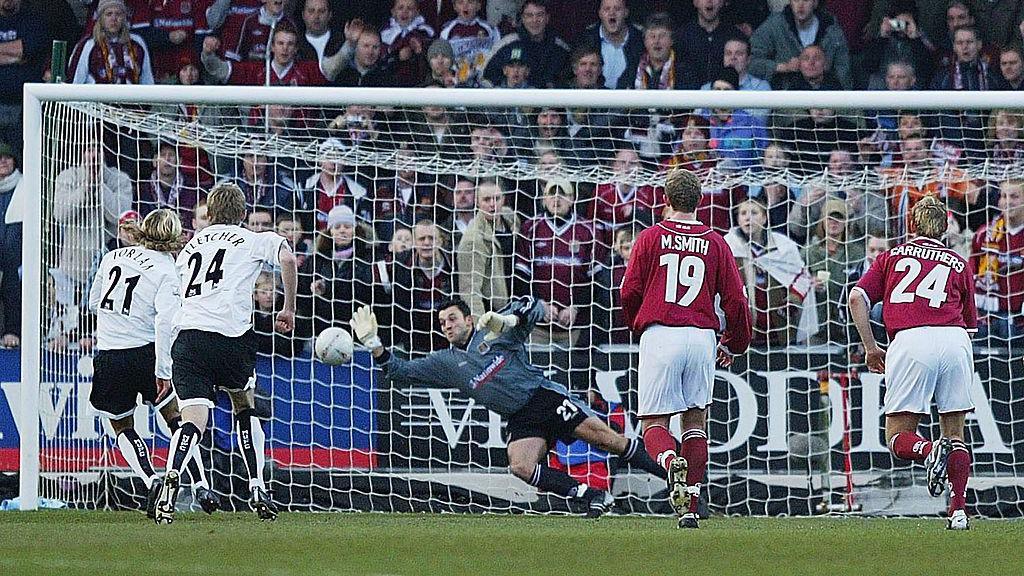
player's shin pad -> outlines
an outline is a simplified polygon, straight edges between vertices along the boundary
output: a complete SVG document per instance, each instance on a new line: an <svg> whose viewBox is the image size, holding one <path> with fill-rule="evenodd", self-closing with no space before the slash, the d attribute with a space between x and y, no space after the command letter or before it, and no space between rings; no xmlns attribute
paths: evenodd
<svg viewBox="0 0 1024 576"><path fill-rule="evenodd" d="M265 436L262 426L253 409L249 408L236 415L237 433L237 439L239 447L246 465L249 478L249 488L259 488L266 491L263 475L265 460L264 446L265 442Z"/></svg>

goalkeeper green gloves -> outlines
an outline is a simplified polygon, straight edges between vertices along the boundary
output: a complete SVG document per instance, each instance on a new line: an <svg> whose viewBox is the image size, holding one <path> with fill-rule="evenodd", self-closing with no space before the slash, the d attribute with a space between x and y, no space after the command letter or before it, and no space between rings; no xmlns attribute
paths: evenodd
<svg viewBox="0 0 1024 576"><path fill-rule="evenodd" d="M485 337L486 340L491 340L496 338L509 329L516 326L519 321L518 317L512 314L505 315L490 311L483 314L478 320L476 326L478 330L487 330Z"/></svg>
<svg viewBox="0 0 1024 576"><path fill-rule="evenodd" d="M378 326L376 318L369 305L365 305L358 308L350 321L350 325L356 338L366 346L370 351L383 346L378 334Z"/></svg>

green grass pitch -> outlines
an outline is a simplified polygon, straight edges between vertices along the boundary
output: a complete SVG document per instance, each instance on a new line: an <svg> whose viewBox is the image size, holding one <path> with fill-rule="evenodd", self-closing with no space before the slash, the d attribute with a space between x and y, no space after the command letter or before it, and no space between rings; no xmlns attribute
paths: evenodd
<svg viewBox="0 0 1024 576"><path fill-rule="evenodd" d="M40 574L106 576L124 574L215 575L435 575L562 574L574 576L613 574L617 576L685 574L712 576L815 574L831 576L866 575L1024 574L1024 521L976 520L971 532L946 532L943 519L779 518L711 518L697 531L679 531L671 518L607 517L594 521L571 517L487 515L339 514L283 513L276 523L261 523L250 515L219 513L211 518L197 513L180 513L172 526L156 526L137 512L47 511L34 513L0 512L0 575Z"/></svg>

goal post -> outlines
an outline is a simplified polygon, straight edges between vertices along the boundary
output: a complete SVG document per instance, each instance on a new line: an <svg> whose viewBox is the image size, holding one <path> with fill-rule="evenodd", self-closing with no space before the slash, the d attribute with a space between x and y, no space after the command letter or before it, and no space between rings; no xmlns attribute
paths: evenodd
<svg viewBox="0 0 1024 576"><path fill-rule="evenodd" d="M761 341L729 370L718 371L709 421L708 491L712 511L734 514L800 514L860 508L877 514L928 514L943 507L925 498L920 469L892 462L881 436L882 378L863 369L840 301L865 257L869 236L891 243L904 237L907 205L923 193L947 198L959 245L970 250L970 235L998 216L999 183L1024 178L1024 104L1013 92L815 92L415 89L27 84L24 89L23 277L21 375L17 405L21 510L35 509L42 497L84 507L131 507L141 498L103 424L87 404L91 373L90 322L80 294L95 257L116 242L116 222L128 212L175 204L190 231L200 202L214 182L252 178L251 207L267 217L250 225L276 230L286 220L304 229L302 334L288 341L259 331L266 348L258 364L260 412L267 435L269 485L285 508L297 510L568 512L572 504L536 491L508 474L502 419L449 390L383 385L372 377L371 360L359 350L352 366L327 367L312 359L307 341L327 324L347 327L347 316L358 302L374 305L387 341L412 357L443 345L432 308L441 292L463 294L473 309L527 292L557 303L556 314L530 337L530 360L589 400L618 428L635 437L636 341L624 333L614 294L630 236L661 218L664 170L672 164L697 170L710 197L699 213L731 238L757 317L765 317ZM1024 491L1024 438L1019 435L1024 401L1009 386L1024 370L1014 336L993 332L976 343L976 380L969 385L979 409L968 421L975 458L972 500L985 516L1021 516ZM577 477L612 489L620 512L657 513L668 509L660 483L595 450L560 444L549 458ZM230 501L245 500L229 412L214 412L202 449L215 487ZM73 206L58 193L81 180L82 149L98 147L101 193ZM135 415L160 469L168 438L160 420L141 407ZM502 217L475 205L494 179L510 215L504 237L494 231ZM488 261L455 238L479 232L485 219L489 245L508 260ZM752 241L738 220L757 217L747 199L764 203L764 245ZM162 165L181 180L146 201L141 194ZM925 159L913 166L901 144L918 130ZM836 257L827 219L842 220L841 246L857 256ZM993 116L1004 109L1018 132L1007 144ZM280 286L269 269L263 295L272 305ZM901 133L899 110L922 123ZM394 237L402 227L410 232L402 251ZM543 110L554 110L554 127L537 118ZM425 109L441 110L444 122L425 117ZM854 158L831 164L834 149ZM569 203L568 213L558 213L559 192ZM333 226L354 227L333 237ZM1022 311L1005 314L1012 325Z"/></svg>

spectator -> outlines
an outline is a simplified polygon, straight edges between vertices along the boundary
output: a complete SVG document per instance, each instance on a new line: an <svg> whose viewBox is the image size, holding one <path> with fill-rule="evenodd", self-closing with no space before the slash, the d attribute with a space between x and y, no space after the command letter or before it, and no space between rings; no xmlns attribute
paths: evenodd
<svg viewBox="0 0 1024 576"><path fill-rule="evenodd" d="M565 87L572 89L594 89L605 88L602 77L603 62L600 49L596 46L584 46L576 48L570 56L570 69L573 76Z"/></svg>
<svg viewBox="0 0 1024 576"><path fill-rule="evenodd" d="M454 66L454 52L450 43L446 40L438 38L431 43L427 53L427 60L429 68L429 73L422 84L426 86L436 85L440 87L455 87L458 83L457 72Z"/></svg>
<svg viewBox="0 0 1024 576"><path fill-rule="evenodd" d="M591 343L598 346L609 344L628 344L633 342L632 333L622 316L620 289L635 238L633 226L624 226L615 231L609 258L599 267L594 275L594 301L591 314Z"/></svg>
<svg viewBox="0 0 1024 576"><path fill-rule="evenodd" d="M394 177L381 180L375 189L373 199L373 221L377 238L382 241L390 241L394 229L398 227L411 228L417 221L434 219L435 206L435 186L427 182L421 182L419 173L413 169L414 160L408 148L398 151L406 164L396 169Z"/></svg>
<svg viewBox="0 0 1024 576"><path fill-rule="evenodd" d="M0 3L0 131L15 153L20 151L23 139L22 110L22 87L27 82L41 82L48 42L46 29L37 25L36 16L22 7L22 0L6 0Z"/></svg>
<svg viewBox="0 0 1024 576"><path fill-rule="evenodd" d="M869 43L863 57L863 65L869 77L868 89L881 89L886 80L890 64L894 62L905 62L911 64L916 75L920 77L922 84L927 85L933 73L934 65L933 47L923 35L917 23L917 8L912 0L904 0L897 2L892 2L879 27L878 37Z"/></svg>
<svg viewBox="0 0 1024 576"><path fill-rule="evenodd" d="M962 217L968 212L968 208L976 204L981 197L979 187L961 170L945 166L934 166L930 160L930 154L925 140L920 132L907 132L900 145L901 166L885 171L892 185L888 188L887 193L890 205L890 212L894 222L891 236L901 243L906 236L910 213L913 206L921 198L927 195L938 196L946 201L957 214Z"/></svg>
<svg viewBox="0 0 1024 576"><path fill-rule="evenodd" d="M428 156L436 154L447 160L457 160L464 157L466 149L469 144L469 135L466 122L457 121L446 108L438 106L424 106L422 110L422 115L415 115L408 129L412 140L420 152Z"/></svg>
<svg viewBox="0 0 1024 576"><path fill-rule="evenodd" d="M328 122L328 133L343 146L355 148L364 147L372 147L376 145L380 134L378 127L378 110L371 106L354 104L350 104L344 108L343 113L336 116Z"/></svg>
<svg viewBox="0 0 1024 576"><path fill-rule="evenodd" d="M177 76L182 58L190 57L195 51L199 37L208 33L205 15L199 10L193 10L190 3L186 0L145 2L149 14L148 26L139 34L144 38L151 53L153 73L157 81L162 83ZM133 13L133 19L138 15Z"/></svg>
<svg viewBox="0 0 1024 576"><path fill-rule="evenodd" d="M864 260L864 244L851 241L845 202L838 199L828 199L825 204L811 243L803 249L803 257L811 276L816 295L818 318L825 322L826 330L820 335L825 341L843 343L849 340L842 297L850 287L852 274Z"/></svg>
<svg viewBox="0 0 1024 576"><path fill-rule="evenodd" d="M787 222L788 236L801 245L806 244L814 226L820 220L827 191L824 185L818 181L804 187L796 202L792 202Z"/></svg>
<svg viewBox="0 0 1024 576"><path fill-rule="evenodd" d="M273 216L269 210L259 208L255 208L248 213L245 226L249 230L256 233L270 231L274 230L274 220Z"/></svg>
<svg viewBox="0 0 1024 576"><path fill-rule="evenodd" d="M749 197L757 200L765 207L767 219L766 224L768 230L788 234L789 216L792 209L796 193L789 186L788 170L791 160L789 151L777 142L772 142L764 149L762 162L765 173L765 184L758 186L751 186L748 191Z"/></svg>
<svg viewBox="0 0 1024 576"><path fill-rule="evenodd" d="M827 12L818 10L818 0L791 0L781 12L773 14L756 30L751 38L752 56L750 70L754 75L771 81L775 74L799 72L799 55L804 47L814 44L821 46L825 54L827 63L826 68L834 73L844 89L852 88L850 62L847 44L841 28Z"/></svg>
<svg viewBox="0 0 1024 576"><path fill-rule="evenodd" d="M932 80L931 89L936 90L951 90L984 91L998 88L1000 84L999 77L981 57L982 46L980 32L974 27L960 27L954 33L954 50L956 61L937 72ZM969 159L981 159L984 155L984 116L976 111L954 110L940 114L938 120L939 138L962 150Z"/></svg>
<svg viewBox="0 0 1024 576"><path fill-rule="evenodd" d="M743 2L728 2L722 11L722 21L731 24L740 30L744 38L750 38L755 30L766 20L771 13L768 0L747 0ZM772 0L772 5L777 5L780 0Z"/></svg>
<svg viewBox="0 0 1024 576"><path fill-rule="evenodd" d="M455 18L456 14L454 6L454 2L431 0L417 0L418 11L425 19L427 24L435 30L440 30L444 24Z"/></svg>
<svg viewBox="0 0 1024 576"><path fill-rule="evenodd" d="M123 0L100 0L97 10L98 18L89 36L81 40L75 48L69 61L68 77L74 83L125 84L154 84L154 79L148 49L143 39L136 34L132 33L126 20L127 10Z"/></svg>
<svg viewBox="0 0 1024 576"><path fill-rule="evenodd" d="M486 311L501 309L509 300L514 238L519 229L519 221L514 212L504 206L504 192L496 180L486 180L479 184L476 191L477 213L465 230L457 248L458 293L470 304L473 315L478 317Z"/></svg>
<svg viewBox="0 0 1024 576"><path fill-rule="evenodd" d="M722 20L722 10L726 0L694 0L698 19L684 23L677 31L675 40L677 56L683 70L687 71L680 87L691 89L695 89L716 79L722 67L731 65L725 59L724 52L726 44L733 38L742 36L740 30Z"/></svg>
<svg viewBox="0 0 1024 576"><path fill-rule="evenodd" d="M639 170L639 157L635 150L628 148L620 148L611 163L611 169L614 175L613 181L597 185L593 199L588 203L587 216L595 230L595 238L598 243L598 255L603 257L611 243L613 231L625 225L643 228L653 225L664 207L662 193L660 189L650 185L639 185L627 183L635 179Z"/></svg>
<svg viewBox="0 0 1024 576"><path fill-rule="evenodd" d="M566 125L564 110L551 107L541 107L535 117L532 143L532 150L528 151L531 159L539 158L545 151L553 151L566 159L568 164L574 166L582 165L594 159L592 155L586 156L588 151L570 138ZM577 151L585 155L581 157L577 156Z"/></svg>
<svg viewBox="0 0 1024 576"><path fill-rule="evenodd" d="M838 149L854 150L859 139L857 127L853 122L837 115L835 110L822 108L810 108L807 116L797 121L791 130L787 129L778 130L781 140L791 142L795 145L796 169L806 173L820 173L828 164L829 157L832 151Z"/></svg>
<svg viewBox="0 0 1024 576"><path fill-rule="evenodd" d="M784 235L766 229L767 215L763 206L755 200L746 200L736 207L736 225L725 237L745 282L753 319L753 344L770 347L784 347L794 341L804 342L819 331L815 295L811 278L806 269L797 244Z"/></svg>
<svg viewBox="0 0 1024 576"><path fill-rule="evenodd" d="M803 48L800 53L797 72L779 74L775 76L772 82L773 89L780 90L843 90L837 79L831 72L826 70L826 60L824 52L819 45L811 45Z"/></svg>
<svg viewBox="0 0 1024 576"><path fill-rule="evenodd" d="M140 35L148 42L146 37L151 30L152 10L149 0L124 0L127 23L131 31ZM86 35L90 34L93 28L100 18L99 0L78 0L87 9L84 21L84 30Z"/></svg>
<svg viewBox="0 0 1024 576"><path fill-rule="evenodd" d="M237 32L236 37L233 30L225 30L233 34L223 36L223 43L225 47L225 55L228 60L236 62L253 62L264 63L267 57L268 40L274 41L270 34L283 27L289 29L296 35L294 46L296 49L298 43L297 32L299 28L297 24L285 11L285 0L263 0L261 9L246 16Z"/></svg>
<svg viewBox="0 0 1024 576"><path fill-rule="evenodd" d="M1024 181L1014 179L1001 182L1000 187L999 206L1001 214L979 229L972 244L970 263L976 279L975 297L980 315L978 337L991 339L992 344L1007 345L1018 345L1024 330L1019 317L1024 303L1024 264L1021 259L1024 254Z"/></svg>
<svg viewBox="0 0 1024 576"><path fill-rule="evenodd" d="M1024 89L1024 73L1021 72L1024 67L1024 55L1021 48L1017 46L1004 47L1000 50L999 59L1000 69L1002 80L1001 89L1006 90L1020 90Z"/></svg>
<svg viewBox="0 0 1024 576"><path fill-rule="evenodd" d="M287 239L296 258L297 267L301 267L304 263L313 253L313 248L312 241L305 235L303 225L301 219L295 214L286 214L281 216L277 219L275 231L281 236Z"/></svg>
<svg viewBox="0 0 1024 576"><path fill-rule="evenodd" d="M732 68L737 72L739 80L738 90L757 91L772 91L771 86L769 82L761 78L752 75L748 73L749 66L751 59L749 39L741 37L735 37L726 41L723 50L723 67ZM765 118L769 112L760 108L755 110L747 110L753 115ZM711 90L713 81L717 76L701 86L701 90Z"/></svg>
<svg viewBox="0 0 1024 576"><path fill-rule="evenodd" d="M21 192L15 189L21 185L22 175L17 166L17 158L12 148L0 140L0 214L3 218L0 222L0 315L1 334L0 347L9 348L20 346L21 324L21 286L20 269L22 261L22 223L17 219L11 218L12 204L16 195L20 196Z"/></svg>
<svg viewBox="0 0 1024 576"><path fill-rule="evenodd" d="M339 160L346 148L336 139L331 138L322 142L318 149L319 169L305 181L304 188L315 206L315 229L321 230L327 227L328 215L333 208L340 205L346 205L357 213L372 217L372 209L367 208L366 188L343 174L344 167ZM303 223L312 228L313 221Z"/></svg>
<svg viewBox="0 0 1024 576"><path fill-rule="evenodd" d="M298 39L298 32L290 23L282 22L274 30L270 49L272 58L269 66L263 61L252 60L235 62L219 58L216 53L221 44L216 37L211 36L204 39L201 60L206 71L216 82L236 85L303 86L323 85L327 82L317 61L297 61ZM271 2L280 0L265 0Z"/></svg>
<svg viewBox="0 0 1024 576"><path fill-rule="evenodd" d="M396 86L417 86L427 77L430 69L426 55L429 47L436 34L434 30L419 13L416 0L394 0L388 25L381 32L381 40L384 47L385 59L393 63L392 69L394 74Z"/></svg>
<svg viewBox="0 0 1024 576"><path fill-rule="evenodd" d="M412 248L413 244L413 238L411 230L408 228L400 227L395 229L391 240L388 245L388 252L385 256L386 261L393 262L396 255Z"/></svg>
<svg viewBox="0 0 1024 576"><path fill-rule="evenodd" d="M265 208L273 214L293 211L304 203L299 200L295 182L275 166L269 166L266 155L253 152L242 153L240 170L235 180L236 184L242 189L250 206Z"/></svg>
<svg viewBox="0 0 1024 576"><path fill-rule="evenodd" d="M599 11L600 24L592 26L584 33L579 45L599 46L602 58L602 73L605 87L611 89L625 89L633 86L636 79L636 71L645 49L642 29L628 22L629 11L624 0L601 0Z"/></svg>
<svg viewBox="0 0 1024 576"><path fill-rule="evenodd" d="M195 206L199 199L200 192L195 182L185 177L181 170L176 146L168 142L159 142L153 162L153 172L147 180L140 182L136 199L138 212L143 217L153 210L166 207L176 211L183 222L191 221Z"/></svg>
<svg viewBox="0 0 1024 576"><path fill-rule="evenodd" d="M768 135L763 118L752 114L744 109L717 109L701 112L708 118L711 129L711 146L719 159L719 167L726 170L739 170L755 165L768 141ZM730 68L724 68L711 87L715 90L735 90L739 83L737 72Z"/></svg>
<svg viewBox="0 0 1024 576"><path fill-rule="evenodd" d="M404 344L413 353L425 353L448 348L449 344L436 328L437 304L451 297L455 291L455 275L453 263L443 249L444 241L440 231L433 221L424 219L417 222L412 229L413 242L412 249L396 254L390 283L392 316L395 329L395 342Z"/></svg>
<svg viewBox="0 0 1024 576"><path fill-rule="evenodd" d="M115 237L119 216L131 208L133 189L131 181L126 174L105 164L99 143L91 140L82 147L80 163L62 170L56 178L53 205L53 219L60 228L62 243L54 276L57 300L70 306L81 306L81 297L87 292L94 264L103 251L106 240ZM101 226L83 226L82 222L95 222Z"/></svg>
<svg viewBox="0 0 1024 576"><path fill-rule="evenodd" d="M506 35L497 43L484 67L484 78L492 84L499 84L502 79L503 68L511 61L514 50L519 50L521 60L530 69L530 85L539 88L551 88L555 86L564 72L571 47L549 28L550 16L547 0L525 0L520 13L520 23L514 32Z"/></svg>
<svg viewBox="0 0 1024 576"><path fill-rule="evenodd" d="M439 37L450 42L453 49L457 83L478 84L482 77L487 56L500 39L500 33L492 24L480 18L481 0L454 0L456 18L450 21L441 29Z"/></svg>
<svg viewBox="0 0 1024 576"><path fill-rule="evenodd" d="M304 341L291 335L282 333L275 330L276 315L283 303L283 295L274 287L278 280L273 272L262 271L256 279L254 290L254 305L253 323L258 352L267 355L276 355L290 358L297 354L303 347Z"/></svg>
<svg viewBox="0 0 1024 576"><path fill-rule="evenodd" d="M201 231L211 224L205 199L201 199L197 205L193 214L193 218L191 222L191 227L193 234Z"/></svg>
<svg viewBox="0 0 1024 576"><path fill-rule="evenodd" d="M348 206L341 205L333 208L328 215L326 228L318 233L315 252L300 271L298 291L298 316L312 321L312 334L319 334L325 327L346 325L351 318L353 310L360 305L372 303L373 281L371 246L372 236L365 226L357 225L354 213Z"/></svg>
<svg viewBox="0 0 1024 576"><path fill-rule="evenodd" d="M1000 167L1006 167L1020 163L1024 158L1024 119L1020 113L1005 109L993 110L989 117L986 142L989 147L988 156L994 165Z"/></svg>
<svg viewBox="0 0 1024 576"><path fill-rule="evenodd" d="M682 76L691 76L691 71L687 70L684 73L673 49L671 20L666 14L658 13L648 18L643 34L643 38L645 51L641 57L636 70L633 88L640 90L668 90L681 88L683 84Z"/></svg>
<svg viewBox="0 0 1024 576"><path fill-rule="evenodd" d="M1020 0L965 0L974 21L980 30L984 30L984 40L987 44L998 47L1011 45L1020 42L1018 26L1024 17Z"/></svg>
<svg viewBox="0 0 1024 576"><path fill-rule="evenodd" d="M851 237L860 238L866 234L885 238L888 221L888 203L884 195L884 190L866 189L856 186L846 189L846 203L848 210L848 228Z"/></svg>
<svg viewBox="0 0 1024 576"><path fill-rule="evenodd" d="M305 0L303 7L301 20L302 24L298 52L300 60L314 60L322 63L325 58L337 55L346 41L344 35L337 32L332 26L333 13L329 0Z"/></svg>
<svg viewBox="0 0 1024 576"><path fill-rule="evenodd" d="M354 56L351 62L335 74L333 69L326 70L328 76L332 78L335 85L345 87L383 87L393 85L392 80L393 73L388 62L382 58L381 41L379 33L373 30L365 30L359 35L355 48Z"/></svg>
<svg viewBox="0 0 1024 576"><path fill-rule="evenodd" d="M219 31L220 37L229 40L225 45L230 46L236 45L241 33L243 24L250 15L259 13L263 4L263 0L217 0L206 10L207 23L210 30Z"/></svg>
<svg viewBox="0 0 1024 576"><path fill-rule="evenodd" d="M452 214L449 220L443 224L443 228L451 233L453 246L460 245L462 237L472 222L475 215L476 199L476 185L468 179L459 178L454 185L452 207Z"/></svg>
<svg viewBox="0 0 1024 576"><path fill-rule="evenodd" d="M496 88L517 89L534 88L530 80L531 72L530 64L525 60L524 48L517 46L508 50L508 55L503 64L501 70L501 76L497 83L492 84ZM517 109L513 109L515 114L521 114Z"/></svg>
<svg viewBox="0 0 1024 576"><path fill-rule="evenodd" d="M684 115L677 131L680 139L673 143L673 154L665 163L666 168L682 168L699 174L703 176L717 164L717 159L712 155L710 145L710 125L705 117L695 114Z"/></svg>
<svg viewBox="0 0 1024 576"><path fill-rule="evenodd" d="M516 255L516 279L513 292L517 295L528 294L547 303L547 319L534 330L531 340L541 343L574 346L580 333L579 328L590 322L586 312L589 308L590 292L586 287L593 263L594 245L594 233L590 225L577 219L573 211L576 195L573 185L565 178L555 177L548 180L544 188L543 199L544 213L524 223L518 239Z"/></svg>

